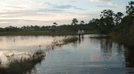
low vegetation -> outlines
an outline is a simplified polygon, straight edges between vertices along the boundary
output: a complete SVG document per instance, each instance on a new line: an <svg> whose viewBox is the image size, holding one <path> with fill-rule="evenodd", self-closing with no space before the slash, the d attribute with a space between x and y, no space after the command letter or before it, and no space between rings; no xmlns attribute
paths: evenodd
<svg viewBox="0 0 134 74"><path fill-rule="evenodd" d="M49 31L21 31L15 32L11 31L9 32L0 32L0 36L10 36L23 35L46 35L57 36L61 35L59 36L64 35L77 35L77 31L57 31L53 32ZM96 34L100 32L97 31L85 31L85 34Z"/></svg>
<svg viewBox="0 0 134 74"><path fill-rule="evenodd" d="M64 44L65 44L77 41L79 39L75 36L73 37L69 37L62 40Z"/></svg>
<svg viewBox="0 0 134 74"><path fill-rule="evenodd" d="M57 46L61 47L61 46L69 43L73 43L77 41L79 39L75 36L71 36L73 37L68 37L61 40L54 40L51 45L47 46L47 50L48 49L52 48L52 50Z"/></svg>
<svg viewBox="0 0 134 74"><path fill-rule="evenodd" d="M29 55L29 57L28 58L14 59L16 58L12 59L14 58L10 59L10 60L8 64L4 65L0 64L0 74L30 74L30 73L37 63L39 63L44 59L45 55L45 53L41 50L39 50L34 53Z"/></svg>

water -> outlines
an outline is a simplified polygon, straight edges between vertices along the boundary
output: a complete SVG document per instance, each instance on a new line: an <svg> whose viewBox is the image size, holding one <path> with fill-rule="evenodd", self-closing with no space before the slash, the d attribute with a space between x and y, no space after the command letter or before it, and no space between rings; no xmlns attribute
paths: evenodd
<svg viewBox="0 0 134 74"><path fill-rule="evenodd" d="M120 45L114 42L109 39L104 38L100 39L90 38L92 36L96 36L94 35L85 35L83 39L82 38L76 42L61 46L62 47L56 47L53 49L46 49L46 46L52 44L50 43L54 40L60 40L64 38L64 36L58 36L54 37L50 36L14 36L10 37L4 36L0 37L0 52L1 50L0 56L3 56L2 59L4 59L6 61L4 58L3 52L4 53L8 54L12 53L16 53L16 55L21 54L23 55L26 52L30 51L34 51L40 49L44 50L46 54L45 60L44 60L39 64L36 65L36 68L34 72L33 70L33 74L133 74L134 72L134 57L133 59L134 54L133 50L128 49L126 48L122 45Z"/></svg>

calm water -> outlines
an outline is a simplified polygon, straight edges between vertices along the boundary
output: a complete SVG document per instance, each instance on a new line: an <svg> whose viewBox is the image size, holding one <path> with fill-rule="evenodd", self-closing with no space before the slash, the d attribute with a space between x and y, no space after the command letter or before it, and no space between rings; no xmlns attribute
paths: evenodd
<svg viewBox="0 0 134 74"><path fill-rule="evenodd" d="M53 49L46 49L47 46L51 44L52 41L56 40L60 40L66 37L62 36L58 36L54 37L50 36L1 36L0 39L0 56L3 61L7 61L3 54L10 54L14 53L16 56L19 55L23 55L27 52L31 52L40 49L44 50L46 54L45 60L44 60L39 64L36 65L36 69L33 72L33 74L133 74L134 72L134 60L133 55L134 57L134 51L128 49L123 46L111 41L110 39L101 39L89 38L92 36L96 36L94 35L85 35L83 39L82 38L76 42L61 46L62 47L56 47Z"/></svg>

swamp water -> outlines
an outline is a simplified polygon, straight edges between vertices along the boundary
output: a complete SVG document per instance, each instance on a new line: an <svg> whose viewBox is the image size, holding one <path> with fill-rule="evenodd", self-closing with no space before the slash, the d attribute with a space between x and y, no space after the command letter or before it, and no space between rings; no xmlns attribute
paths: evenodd
<svg viewBox="0 0 134 74"><path fill-rule="evenodd" d="M131 50L126 48L122 45L120 45L114 42L107 38L89 38L98 35L90 34L89 35L85 35L84 38L78 39L78 41L73 43L68 44L47 49L47 46L51 45L52 42L56 40L60 40L65 38L65 36L53 36L55 37L49 36L1 36L0 39L0 57L3 62L7 62L8 61L4 54L10 55L14 54L15 57L17 57L25 55L26 53L33 52L40 49L44 51L46 55L45 59L39 64L36 65L34 71L33 70L32 74L134 74L134 50Z"/></svg>

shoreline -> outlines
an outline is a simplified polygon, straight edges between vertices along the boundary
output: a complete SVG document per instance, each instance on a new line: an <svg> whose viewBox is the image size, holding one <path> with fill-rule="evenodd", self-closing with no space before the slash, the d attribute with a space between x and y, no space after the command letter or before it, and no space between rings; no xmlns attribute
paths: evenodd
<svg viewBox="0 0 134 74"><path fill-rule="evenodd" d="M12 36L25 35L35 35L35 36L39 35L43 35L56 36L69 35L77 35L77 31L72 31L74 32L68 31L58 31L54 32L48 31L17 31L15 32L11 31L9 32L0 32L0 36ZM85 31L85 34L99 34L99 32L95 31Z"/></svg>

